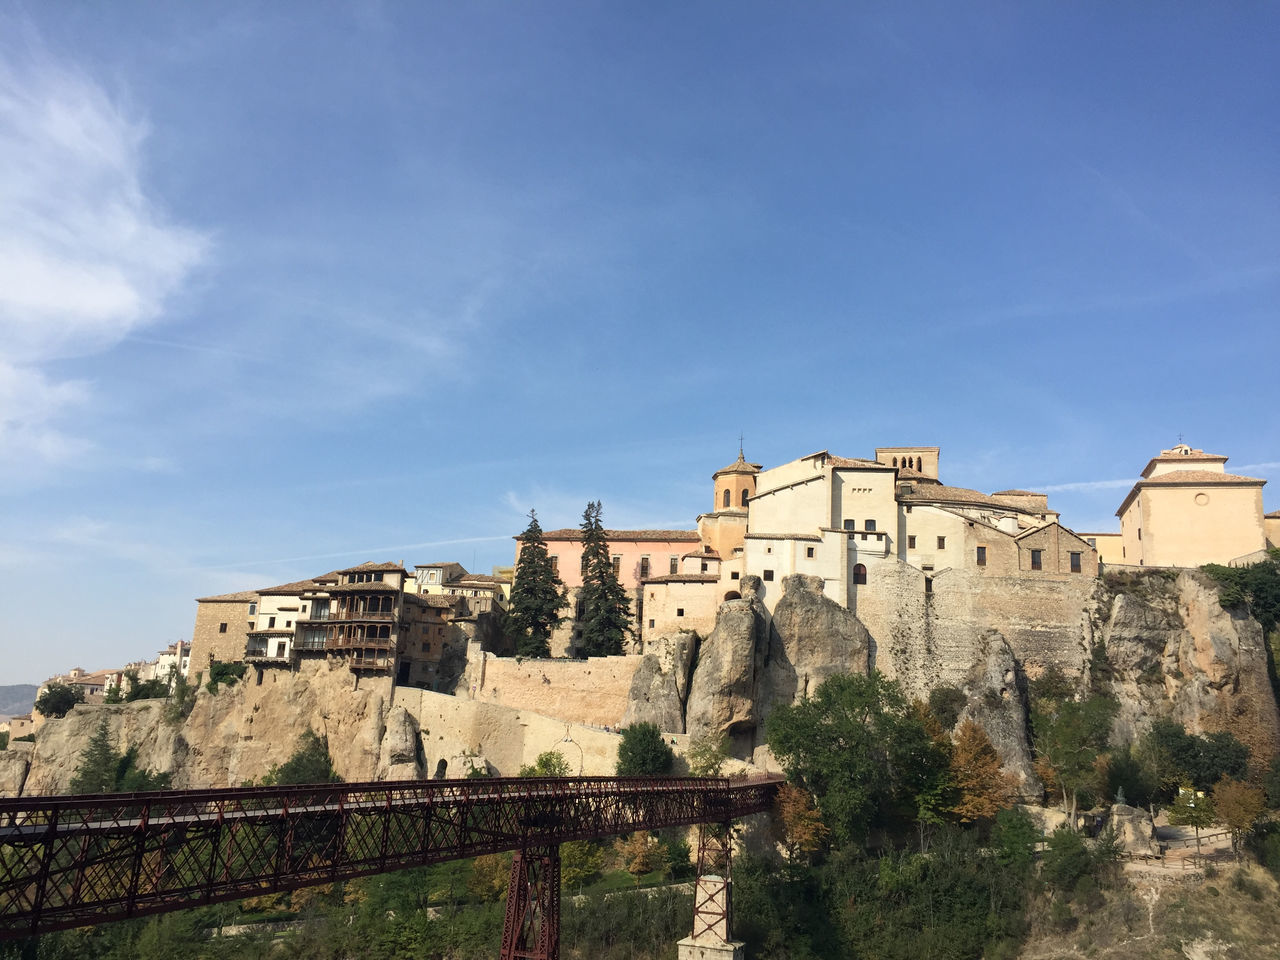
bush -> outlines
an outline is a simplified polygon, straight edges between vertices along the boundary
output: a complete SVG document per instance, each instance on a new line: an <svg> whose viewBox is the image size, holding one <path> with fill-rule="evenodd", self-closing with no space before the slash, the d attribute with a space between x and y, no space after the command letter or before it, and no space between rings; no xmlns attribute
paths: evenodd
<svg viewBox="0 0 1280 960"><path fill-rule="evenodd" d="M212 694L217 694L219 685L223 684L230 687L243 677L246 669L246 664L242 662L236 663L227 663L216 661L211 661L209 678L206 688Z"/></svg>
<svg viewBox="0 0 1280 960"><path fill-rule="evenodd" d="M1081 836L1075 831L1064 825L1059 827L1050 835L1042 863L1042 874L1046 882L1060 891L1072 891L1082 876L1090 873L1093 867L1093 860Z"/></svg>
<svg viewBox="0 0 1280 960"><path fill-rule="evenodd" d="M640 722L621 730L622 740L619 746L616 772L618 776L662 776L670 773L675 761L674 753L664 739L658 727L654 723Z"/></svg>
<svg viewBox="0 0 1280 960"><path fill-rule="evenodd" d="M953 686L942 685L931 691L928 697L928 706L930 711L943 727L947 730L954 728L961 712L967 704L967 698L961 690Z"/></svg>
<svg viewBox="0 0 1280 960"><path fill-rule="evenodd" d="M47 718L63 718L76 704L84 702L84 692L79 688L60 683L50 683L34 703L34 709Z"/></svg>
<svg viewBox="0 0 1280 960"><path fill-rule="evenodd" d="M327 740L308 730L299 737L294 753L283 765L273 767L262 779L262 786L333 783L341 782L341 778L335 773L327 747Z"/></svg>

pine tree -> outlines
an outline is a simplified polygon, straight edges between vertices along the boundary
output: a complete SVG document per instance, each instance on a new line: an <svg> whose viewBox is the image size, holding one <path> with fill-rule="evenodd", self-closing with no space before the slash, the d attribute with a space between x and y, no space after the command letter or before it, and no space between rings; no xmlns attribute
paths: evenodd
<svg viewBox="0 0 1280 960"><path fill-rule="evenodd" d="M631 626L630 601L615 572L601 519L602 507L600 501L589 502L584 512L581 526L583 542L583 585L581 589L580 650L587 656L620 655Z"/></svg>
<svg viewBox="0 0 1280 960"><path fill-rule="evenodd" d="M80 757L76 772L69 785L69 792L74 795L100 794L114 792L122 756L116 752L112 743L107 719L104 717Z"/></svg>
<svg viewBox="0 0 1280 960"><path fill-rule="evenodd" d="M567 605L563 584L552 566L535 510L531 510L529 526L520 538L522 545L517 562L507 621L512 632L516 634L517 654L529 657L550 657L549 639L551 634L564 620L559 611Z"/></svg>

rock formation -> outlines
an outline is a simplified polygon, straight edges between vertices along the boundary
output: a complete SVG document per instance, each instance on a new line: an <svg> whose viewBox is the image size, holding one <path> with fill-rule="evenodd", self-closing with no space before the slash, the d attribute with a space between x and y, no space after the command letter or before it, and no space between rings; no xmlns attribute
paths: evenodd
<svg viewBox="0 0 1280 960"><path fill-rule="evenodd" d="M742 598L725 601L720 607L715 628L699 648L686 710L686 732L695 736L726 734L738 745L748 749L752 746L759 717L757 710L760 679L764 668L768 620L766 611L758 596L759 578L748 576L742 578Z"/></svg>
<svg viewBox="0 0 1280 960"><path fill-rule="evenodd" d="M664 732L685 733L685 709L688 698L693 664L698 651L699 639L695 632L681 631L671 635L658 637L646 644L654 652L646 653L632 679L628 704L623 720L623 727L638 722L653 722Z"/></svg>
<svg viewBox="0 0 1280 960"><path fill-rule="evenodd" d="M1009 644L997 631L989 631L983 636L980 659L971 670L964 691L970 702L958 720L971 719L983 727L1001 759L1003 768L1018 779L1018 798L1024 802L1038 802L1043 798L1044 788L1034 769L1032 753L1027 734L1027 705L1024 680Z"/></svg>
<svg viewBox="0 0 1280 960"><path fill-rule="evenodd" d="M1152 819L1148 811L1122 804L1114 804L1110 811L1110 822L1117 833L1128 853L1139 856L1158 856L1160 852Z"/></svg>

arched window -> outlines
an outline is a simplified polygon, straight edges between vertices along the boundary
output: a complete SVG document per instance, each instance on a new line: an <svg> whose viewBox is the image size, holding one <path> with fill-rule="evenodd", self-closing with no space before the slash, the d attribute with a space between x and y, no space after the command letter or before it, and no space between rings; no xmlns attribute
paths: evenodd
<svg viewBox="0 0 1280 960"><path fill-rule="evenodd" d="M911 457L908 462L908 466L913 469L915 468L915 458Z"/></svg>
<svg viewBox="0 0 1280 960"><path fill-rule="evenodd" d="M867 582L867 571L865 565L860 563L855 565L854 570L854 581L855 585L865 585Z"/></svg>
<svg viewBox="0 0 1280 960"><path fill-rule="evenodd" d="M743 489L741 493L741 505L744 507L748 506L749 491L747 489Z"/></svg>
<svg viewBox="0 0 1280 960"><path fill-rule="evenodd" d="M895 468L898 467L898 458L895 456L893 459L893 465Z"/></svg>
<svg viewBox="0 0 1280 960"><path fill-rule="evenodd" d="M723 493L723 507L728 508L731 504L731 493L729 489L725 489Z"/></svg>

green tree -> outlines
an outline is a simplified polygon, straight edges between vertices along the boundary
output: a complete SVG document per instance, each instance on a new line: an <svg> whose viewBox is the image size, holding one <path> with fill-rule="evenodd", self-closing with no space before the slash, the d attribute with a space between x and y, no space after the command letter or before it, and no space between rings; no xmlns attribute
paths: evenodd
<svg viewBox="0 0 1280 960"><path fill-rule="evenodd" d="M604 852L599 843L591 840L577 840L563 843L560 848L561 862L561 879L564 886L578 885L599 873L603 867Z"/></svg>
<svg viewBox="0 0 1280 960"><path fill-rule="evenodd" d="M1240 857L1243 838L1261 818L1266 807L1264 793L1260 788L1239 780L1224 778L1214 788L1212 794L1213 806L1216 814L1231 832L1233 853Z"/></svg>
<svg viewBox="0 0 1280 960"><path fill-rule="evenodd" d="M1082 837L1068 825L1064 824L1055 829L1049 837L1042 864L1043 877L1051 886L1064 891L1073 890L1080 878L1090 873L1093 866L1092 857Z"/></svg>
<svg viewBox="0 0 1280 960"><path fill-rule="evenodd" d="M928 695L928 708L940 724L946 731L954 728L960 714L968 703L968 699L962 691L954 686L944 685L933 688Z"/></svg>
<svg viewBox="0 0 1280 960"><path fill-rule="evenodd" d="M1212 798L1203 791L1197 791L1190 782L1185 782L1180 786L1169 813L1169 822L1174 825L1183 826L1192 826L1195 830L1197 854L1201 852L1200 837L1200 829L1214 822L1214 812Z"/></svg>
<svg viewBox="0 0 1280 960"><path fill-rule="evenodd" d="M664 739L658 727L653 723L639 722L621 730L622 739L619 745L616 772L618 776L661 776L670 773L674 764L674 753Z"/></svg>
<svg viewBox="0 0 1280 960"><path fill-rule="evenodd" d="M103 717L79 759L76 772L69 785L69 792L74 795L109 793L114 791L117 771L120 759L113 746L107 718Z"/></svg>
<svg viewBox="0 0 1280 960"><path fill-rule="evenodd" d="M284 764L272 767L262 780L262 786L333 783L342 782L333 767L327 744L327 738L321 737L311 730L307 730L298 739L294 753Z"/></svg>
<svg viewBox="0 0 1280 960"><path fill-rule="evenodd" d="M1224 777L1240 779L1247 773L1249 749L1228 732L1218 732L1201 735L1188 734L1181 724L1165 719L1156 720L1140 743L1159 779L1172 795L1172 789L1185 779L1202 792L1209 790Z"/></svg>
<svg viewBox="0 0 1280 960"><path fill-rule="evenodd" d="M538 755L533 765L522 766L519 771L519 777L566 777L570 775L569 763L559 751L549 750Z"/></svg>
<svg viewBox="0 0 1280 960"><path fill-rule="evenodd" d="M723 733L712 732L692 738L686 753L686 759L691 775L702 777L722 777L724 764L728 756L727 739Z"/></svg>
<svg viewBox="0 0 1280 960"><path fill-rule="evenodd" d="M1041 837L1036 824L1025 810L1017 807L1001 809L997 814L991 837L997 858L1002 865L1023 873L1029 872L1034 860L1036 846Z"/></svg>
<svg viewBox="0 0 1280 960"><path fill-rule="evenodd" d="M840 674L830 676L799 704L777 707L768 718L766 727L769 744L791 780L815 795L822 818L837 842L861 841L872 826L898 820L910 824L917 816L917 799L947 775L947 756L928 734L918 712L909 705L899 686L875 671L867 676Z"/></svg>
<svg viewBox="0 0 1280 960"><path fill-rule="evenodd" d="M84 702L84 693L80 688L56 682L48 685L37 699L34 705L35 710L48 718L62 718L77 704Z"/></svg>
<svg viewBox="0 0 1280 960"><path fill-rule="evenodd" d="M583 545L583 583L580 593L581 608L579 649L587 656L620 655L631 628L630 601L615 572L602 521L602 504L594 500L585 507L581 526Z"/></svg>
<svg viewBox="0 0 1280 960"><path fill-rule="evenodd" d="M1080 791L1097 786L1100 772L1098 760L1107 743L1111 720L1116 708L1115 702L1106 697L1092 696L1085 700L1036 700L1033 707L1033 723L1035 746L1041 768L1047 772L1062 791L1064 812L1069 813L1069 822L1074 828Z"/></svg>
<svg viewBox="0 0 1280 960"><path fill-rule="evenodd" d="M553 567L535 511L530 510L530 524L520 536L521 546L517 561L507 619L508 630L515 635L517 652L521 656L544 658L550 656L549 640L552 633L564 620L560 612L567 604L563 584Z"/></svg>

